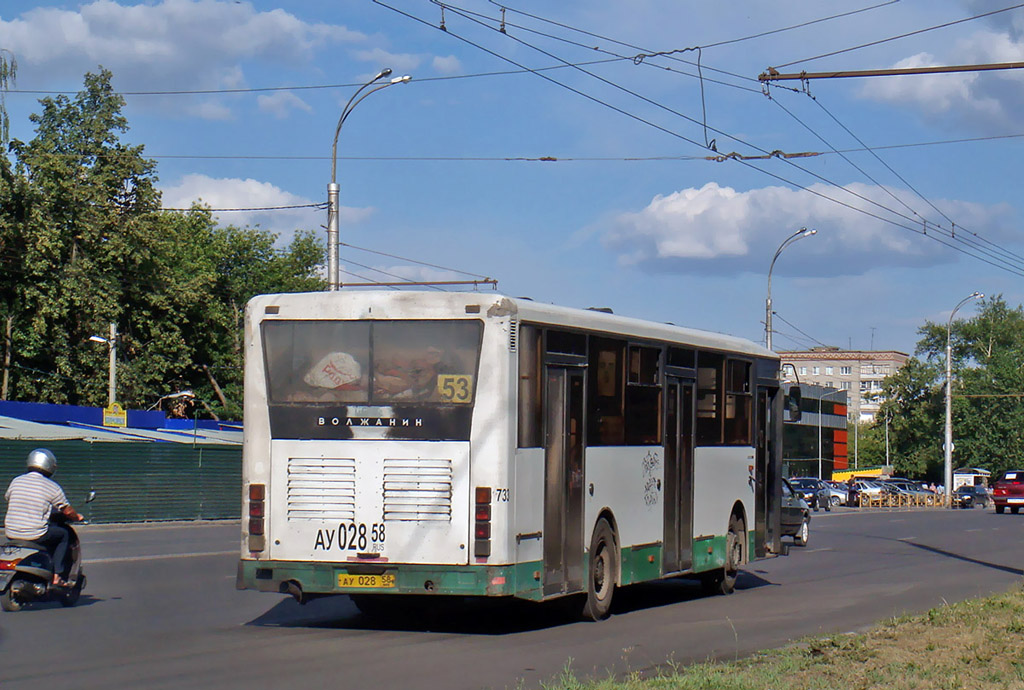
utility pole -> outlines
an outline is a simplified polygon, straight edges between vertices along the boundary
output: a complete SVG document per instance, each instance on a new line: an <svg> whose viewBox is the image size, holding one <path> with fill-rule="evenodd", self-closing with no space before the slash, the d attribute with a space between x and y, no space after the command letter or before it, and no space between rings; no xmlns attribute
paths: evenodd
<svg viewBox="0 0 1024 690"><path fill-rule="evenodd" d="M12 336L13 316L6 316L5 339L5 347L4 366L2 382L2 388L0 388L0 400L8 400L9 371L12 355Z"/></svg>

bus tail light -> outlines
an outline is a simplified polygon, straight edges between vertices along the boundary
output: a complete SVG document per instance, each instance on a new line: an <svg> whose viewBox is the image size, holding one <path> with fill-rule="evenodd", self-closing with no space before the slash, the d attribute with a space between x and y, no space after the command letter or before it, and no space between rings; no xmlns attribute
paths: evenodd
<svg viewBox="0 0 1024 690"><path fill-rule="evenodd" d="M250 552L262 552L265 548L265 484L250 484L248 488L249 507L248 512L249 516L248 529L248 547Z"/></svg>
<svg viewBox="0 0 1024 690"><path fill-rule="evenodd" d="M490 487L475 487L474 533L474 556L478 558L487 558L491 552L491 544L490 540L491 532L491 498L492 492Z"/></svg>

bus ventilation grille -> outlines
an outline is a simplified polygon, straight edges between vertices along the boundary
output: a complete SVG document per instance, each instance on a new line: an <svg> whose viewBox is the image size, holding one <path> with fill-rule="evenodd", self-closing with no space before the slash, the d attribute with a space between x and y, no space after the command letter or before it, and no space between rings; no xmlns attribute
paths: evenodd
<svg viewBox="0 0 1024 690"><path fill-rule="evenodd" d="M287 521L330 519L355 522L355 508L356 466L353 458L290 458L288 462L287 495Z"/></svg>
<svg viewBox="0 0 1024 690"><path fill-rule="evenodd" d="M518 321L512 320L509 325L510 351L515 353L517 349L518 329Z"/></svg>
<svg viewBox="0 0 1024 690"><path fill-rule="evenodd" d="M383 481L383 512L385 521L451 521L452 489L452 461L448 459L395 459L385 458L384 462Z"/></svg>

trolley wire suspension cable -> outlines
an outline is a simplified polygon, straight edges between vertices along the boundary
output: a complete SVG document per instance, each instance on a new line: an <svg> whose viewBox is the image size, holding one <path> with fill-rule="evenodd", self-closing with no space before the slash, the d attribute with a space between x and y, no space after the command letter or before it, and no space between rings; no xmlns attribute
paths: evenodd
<svg viewBox="0 0 1024 690"><path fill-rule="evenodd" d="M632 57L637 64L647 58L656 57L663 57L692 65L696 63L677 57L676 53L693 51L697 48L709 48L741 42L788 31L876 9L899 2L899 0L892 0L871 6L805 22L790 26L766 31L743 37L715 42L700 46L666 51L655 51L553 20L499 3L495 0L489 0L492 4L532 19L635 50L642 51ZM705 66L706 69L744 80L758 81L747 76Z"/></svg>
<svg viewBox="0 0 1024 690"><path fill-rule="evenodd" d="M795 325L784 318L775 311L771 314L789 326L793 328L812 342L823 347L827 347L827 345L821 341L808 334Z"/></svg>
<svg viewBox="0 0 1024 690"><path fill-rule="evenodd" d="M813 61L870 47L940 29L1014 10L1024 7L1024 2L1012 6L979 14L972 16L886 38L859 45L785 63L772 66L769 70L776 69Z"/></svg>
<svg viewBox="0 0 1024 690"><path fill-rule="evenodd" d="M844 124L815 97L811 97L813 102L837 124L852 137L868 152L921 199L950 224L950 235L955 237L955 232L957 225L953 219L926 197L915 187L893 168L859 137ZM978 233L970 230L961 225L960 228L976 238L980 242L985 243L1001 254L1016 261L1024 262L1024 257L1005 248L985 238ZM968 239L963 241L971 243Z"/></svg>
<svg viewBox="0 0 1024 690"><path fill-rule="evenodd" d="M934 235L930 235L917 229L915 219L897 211L794 163L790 160L783 158L786 163L828 185L843 191L852 196L909 222L905 224L842 201L777 174L768 171L742 160L736 161L762 173L837 204L917 234L921 234L947 247L1001 269L1024 277L1024 270L1016 270L996 263ZM699 147L704 148L702 144L686 136L650 121L541 73L542 78L614 111ZM577 67L576 69L597 79L701 126L705 125L693 118L646 98L610 81ZM480 50L518 67L530 69L510 58L500 54L446 28L446 33ZM374 0L374 3L428 26L435 27L430 22L391 6L380 0ZM708 129L766 154L771 153L709 125ZM436 0L429 1L486 28L491 28L487 24L461 14L457 9ZM521 39L509 36L513 40L555 59L561 59Z"/></svg>
<svg viewBox="0 0 1024 690"><path fill-rule="evenodd" d="M964 244L996 261L1002 262L1010 268L1018 270L1024 270L1024 260L1019 257L1012 257L1016 260L1009 260L1005 257L1006 250L1003 250L1004 256L1000 256L988 248L979 246L972 241L956 237L953 230L947 230L940 225L926 219L902 199L844 154L839 154L843 159L914 216L922 226L922 232L926 233L929 228L949 238L953 241ZM834 146L776 99L772 99L775 104L806 129L828 146L838 153ZM900 176L897 174L913 191L952 223L948 218ZM916 220L903 214L897 214L911 221ZM844 126L851 135L857 137ZM837 124L843 125L836 120Z"/></svg>

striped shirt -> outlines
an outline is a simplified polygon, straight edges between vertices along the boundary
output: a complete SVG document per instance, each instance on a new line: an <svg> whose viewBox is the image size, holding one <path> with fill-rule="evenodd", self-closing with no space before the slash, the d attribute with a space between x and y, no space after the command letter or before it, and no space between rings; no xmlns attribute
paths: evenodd
<svg viewBox="0 0 1024 690"><path fill-rule="evenodd" d="M68 505L64 492L55 481L38 472L30 471L13 479L5 494L8 505L5 521L6 536L11 539L33 540L41 537L47 532L49 520L52 511L59 510Z"/></svg>

